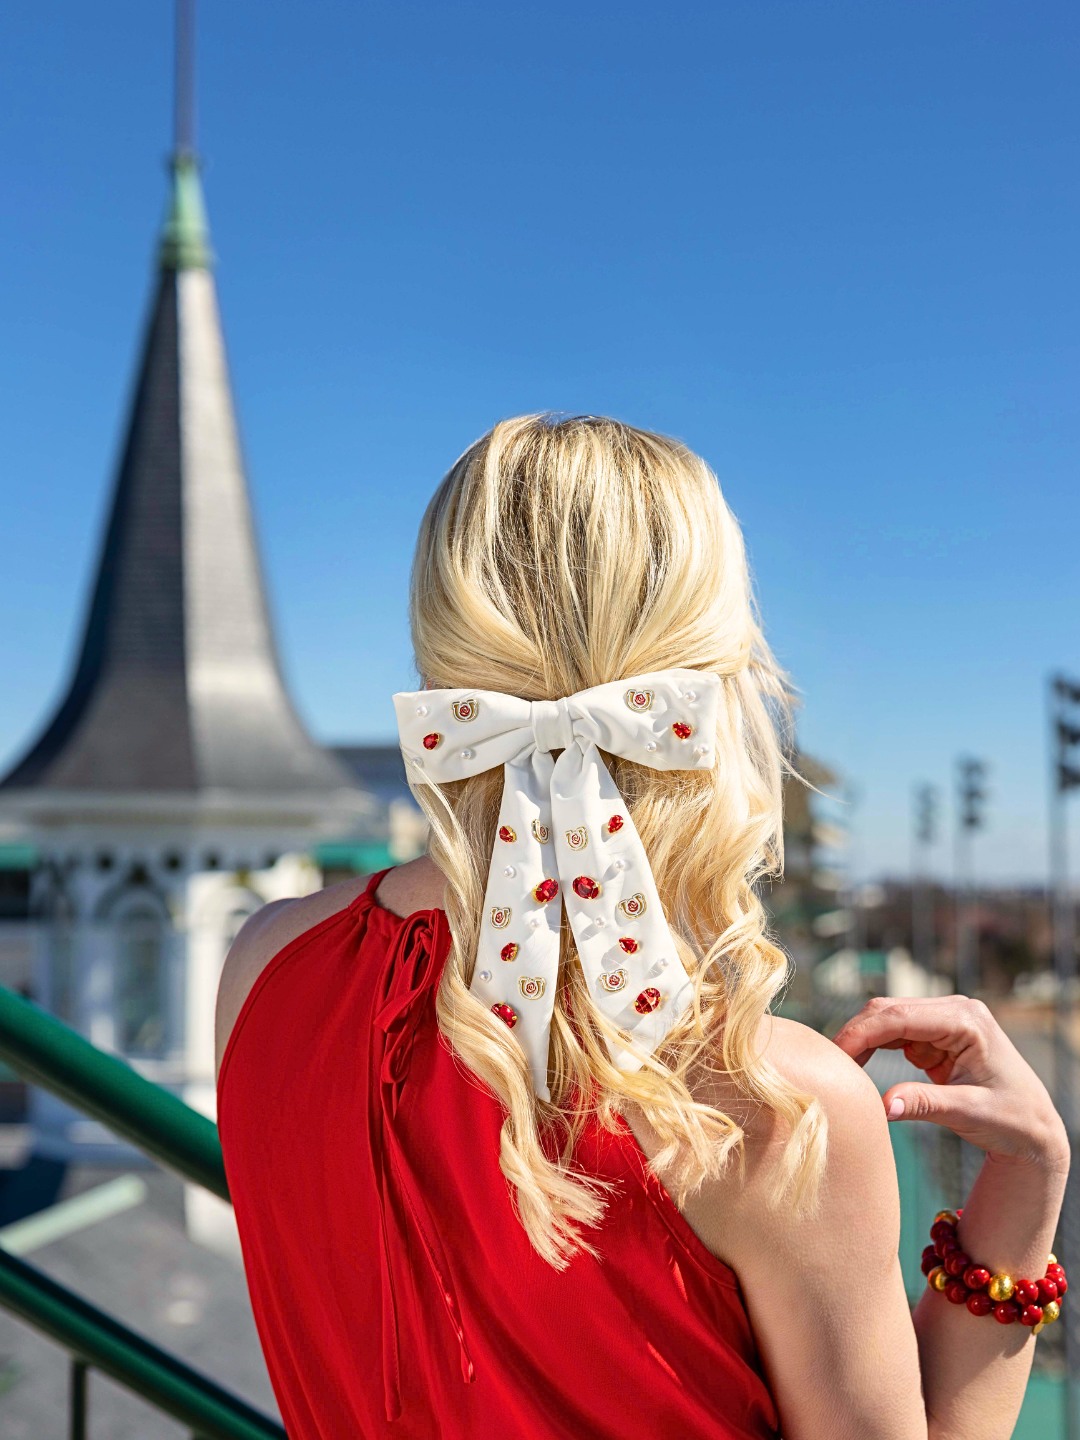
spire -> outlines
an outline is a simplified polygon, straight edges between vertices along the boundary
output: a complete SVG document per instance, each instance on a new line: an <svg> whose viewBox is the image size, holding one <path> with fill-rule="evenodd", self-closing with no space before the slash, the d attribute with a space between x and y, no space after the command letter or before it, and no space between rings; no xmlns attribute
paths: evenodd
<svg viewBox="0 0 1080 1440"><path fill-rule="evenodd" d="M105 537L74 676L54 716L23 760L0 783L0 791L124 792L217 792L266 796L353 788L340 764L311 740L294 710L281 675L263 584L210 264L208 233L195 153L191 73L193 8L189 0L179 0L177 118L172 200L159 252L160 265Z"/></svg>

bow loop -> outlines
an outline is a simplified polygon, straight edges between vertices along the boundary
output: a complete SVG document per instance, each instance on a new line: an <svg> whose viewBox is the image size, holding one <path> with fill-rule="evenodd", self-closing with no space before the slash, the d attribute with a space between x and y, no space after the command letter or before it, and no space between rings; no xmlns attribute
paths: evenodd
<svg viewBox="0 0 1080 1440"><path fill-rule="evenodd" d="M569 748L575 742L574 721L570 712L570 701L564 698L554 701L532 701L530 718L536 749L542 753Z"/></svg>
<svg viewBox="0 0 1080 1440"><path fill-rule="evenodd" d="M721 680L712 673L671 669L600 685L557 700L530 702L496 692L453 690L419 692L394 696L403 753L414 783L443 783L504 766L503 792L470 992L511 1029L525 1051L539 1098L546 1099L550 1027L557 987L562 909L571 927L592 1001L621 1033L623 1048L611 1057L621 1069L636 1070L675 1025L691 1000L693 989L666 920L647 856L625 802L602 760L601 749L657 770L702 770L712 768Z"/></svg>

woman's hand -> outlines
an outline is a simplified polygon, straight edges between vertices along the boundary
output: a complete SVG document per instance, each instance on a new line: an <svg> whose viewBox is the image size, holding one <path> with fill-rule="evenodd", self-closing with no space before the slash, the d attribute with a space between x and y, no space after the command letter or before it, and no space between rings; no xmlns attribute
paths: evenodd
<svg viewBox="0 0 1080 1440"><path fill-rule="evenodd" d="M982 1002L957 995L923 999L874 998L835 1036L835 1043L862 1066L878 1048L902 1049L909 1062L926 1073L932 1083L906 1082L892 1086L882 1097L889 1120L926 1119L948 1128L996 1159L1069 1168L1069 1147L1064 1127L1043 1085Z"/></svg>

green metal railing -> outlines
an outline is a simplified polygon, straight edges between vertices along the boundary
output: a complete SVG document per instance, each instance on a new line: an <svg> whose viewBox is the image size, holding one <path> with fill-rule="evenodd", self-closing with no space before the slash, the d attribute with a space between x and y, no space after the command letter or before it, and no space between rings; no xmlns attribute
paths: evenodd
<svg viewBox="0 0 1080 1440"><path fill-rule="evenodd" d="M87 1375L94 1368L192 1429L201 1440L287 1440L281 1426L26 1263L0 1250L0 1305L63 1346L71 1355L70 1440L85 1440L87 1432ZM228 1191L216 1125L175 1097L142 1077L121 1061L102 1052L66 1026L27 1001L0 986L0 1059L29 1081L52 1092L184 1177L228 1200Z"/></svg>

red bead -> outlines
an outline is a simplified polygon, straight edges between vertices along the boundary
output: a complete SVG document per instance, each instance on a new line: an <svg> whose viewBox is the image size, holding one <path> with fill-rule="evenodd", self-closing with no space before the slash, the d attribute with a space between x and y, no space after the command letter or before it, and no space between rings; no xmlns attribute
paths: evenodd
<svg viewBox="0 0 1080 1440"><path fill-rule="evenodd" d="M1044 1277L1037 1282L1039 1293L1038 1303L1045 1305L1059 1298L1059 1286L1054 1280Z"/></svg>
<svg viewBox="0 0 1080 1440"><path fill-rule="evenodd" d="M931 1254L922 1256L921 1265L922 1274L925 1276L929 1275L930 1271L938 1266L938 1258L934 1253L931 1246Z"/></svg>
<svg viewBox="0 0 1080 1440"><path fill-rule="evenodd" d="M952 1280L946 1285L944 1293L950 1302L957 1305L965 1303L970 1292L961 1280Z"/></svg>
<svg viewBox="0 0 1080 1440"><path fill-rule="evenodd" d="M945 1221L937 1221L931 1226L930 1235L932 1241L936 1242L947 1238L956 1239L956 1227L951 1222Z"/></svg>
<svg viewBox="0 0 1080 1440"><path fill-rule="evenodd" d="M544 879L532 891L534 899L540 903L548 903L558 895L559 891L558 882L552 879Z"/></svg>
<svg viewBox="0 0 1080 1440"><path fill-rule="evenodd" d="M510 942L501 949L500 956L504 962L511 962L516 958L520 948L516 942Z"/></svg>
<svg viewBox="0 0 1080 1440"><path fill-rule="evenodd" d="M969 1294L966 1301L967 1309L974 1315L982 1317L990 1314L994 1308L994 1303L985 1292L977 1291Z"/></svg>
<svg viewBox="0 0 1080 1440"><path fill-rule="evenodd" d="M1010 1300L996 1304L993 1310L994 1317L1000 1324L1013 1324L1020 1318L1020 1307Z"/></svg>
<svg viewBox="0 0 1080 1440"><path fill-rule="evenodd" d="M978 1266L970 1266L963 1274L964 1283L972 1290L980 1290L985 1288L991 1278L991 1273L988 1269Z"/></svg>
<svg viewBox="0 0 1080 1440"><path fill-rule="evenodd" d="M1020 1323L1026 1326L1033 1326L1040 1323L1043 1318L1043 1308L1036 1304L1029 1304L1023 1307L1020 1317Z"/></svg>
<svg viewBox="0 0 1080 1440"><path fill-rule="evenodd" d="M635 1010L640 1014L644 1015L650 1013L658 1008L662 999L660 991L654 987L648 987L636 997L634 1004Z"/></svg>
<svg viewBox="0 0 1080 1440"><path fill-rule="evenodd" d="M1064 1274L1063 1266L1057 1262L1049 1263L1045 1273L1052 1277L1059 1273Z"/></svg>
<svg viewBox="0 0 1080 1440"><path fill-rule="evenodd" d="M618 944L625 954L635 954L640 948L639 943L635 938L623 936L619 938Z"/></svg>
<svg viewBox="0 0 1080 1440"><path fill-rule="evenodd" d="M610 817L605 826L607 833L613 834L622 829L625 821L621 815L616 814Z"/></svg>
<svg viewBox="0 0 1080 1440"><path fill-rule="evenodd" d="M683 721L678 721L673 723L671 728L676 737L682 740L689 738L693 732L691 726L687 723Z"/></svg>
<svg viewBox="0 0 1080 1440"><path fill-rule="evenodd" d="M507 843L513 843L516 839L516 832L510 827L504 825L499 828L498 835L500 840Z"/></svg>
<svg viewBox="0 0 1080 1440"><path fill-rule="evenodd" d="M971 1257L961 1249L948 1252L943 1261L943 1267L950 1276L958 1277L972 1265Z"/></svg>
<svg viewBox="0 0 1080 1440"><path fill-rule="evenodd" d="M515 1026L518 1020L518 1016L511 1006L503 1002L498 1002L491 1007L493 1013L505 1023L511 1030Z"/></svg>
<svg viewBox="0 0 1080 1440"><path fill-rule="evenodd" d="M954 1236L946 1236L935 1241L935 1250L941 1260L951 1252L960 1249L959 1244Z"/></svg>
<svg viewBox="0 0 1080 1440"><path fill-rule="evenodd" d="M1020 1279L1015 1282L1013 1298L1021 1307L1038 1304L1039 1292L1037 1283L1029 1279Z"/></svg>
<svg viewBox="0 0 1080 1440"><path fill-rule="evenodd" d="M1063 1272L1053 1277L1058 1288L1059 1298L1063 1297L1066 1293L1068 1288L1068 1283Z"/></svg>
<svg viewBox="0 0 1080 1440"><path fill-rule="evenodd" d="M432 732L424 737L422 742L425 749L432 750L441 743L443 736L437 732Z"/></svg>
<svg viewBox="0 0 1080 1440"><path fill-rule="evenodd" d="M576 895L583 899L589 900L596 899L601 893L601 886L594 878L587 876L577 876L572 883L572 887Z"/></svg>

